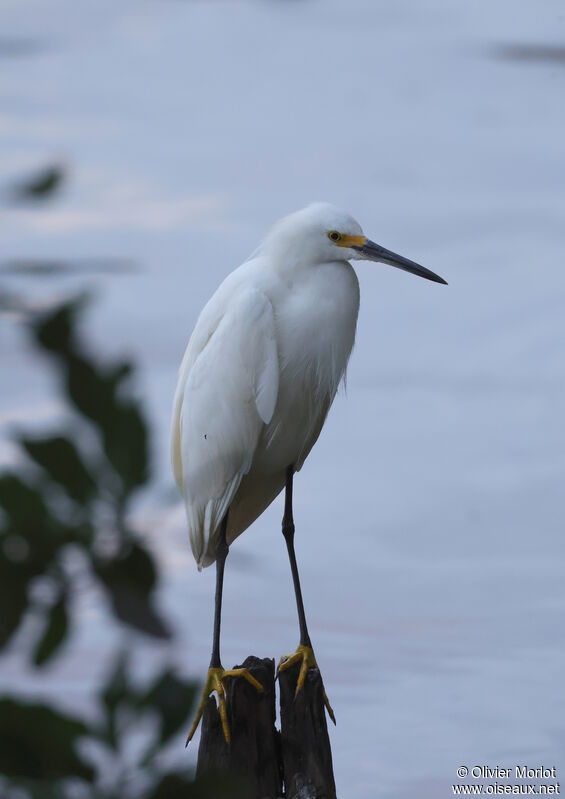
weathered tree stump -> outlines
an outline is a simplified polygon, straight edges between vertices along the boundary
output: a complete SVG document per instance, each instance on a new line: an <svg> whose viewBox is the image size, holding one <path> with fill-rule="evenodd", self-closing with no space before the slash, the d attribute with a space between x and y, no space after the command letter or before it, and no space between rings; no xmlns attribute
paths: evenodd
<svg viewBox="0 0 565 799"><path fill-rule="evenodd" d="M279 799L284 796L288 799L336 799L330 743L327 728L321 675L317 669L309 670L303 690L295 697L299 663L279 673L281 732L277 731L275 725L275 681L274 660L249 656L242 665L264 686L264 693L259 693L242 678L227 681L226 702L231 735L230 746L226 744L215 699L209 699L204 711L197 769L199 774L210 770L230 773L244 779L250 787L250 799Z"/></svg>
<svg viewBox="0 0 565 799"><path fill-rule="evenodd" d="M326 713L323 699L324 689L319 669L308 670L304 688L295 696L300 664L298 663L279 673L281 729L281 747L286 794L289 799L336 799L336 792L333 770L331 750L326 720Z"/></svg>
<svg viewBox="0 0 565 799"><path fill-rule="evenodd" d="M198 755L197 773L216 771L231 773L243 778L253 792L248 799L277 799L282 796L282 781L279 763L279 734L275 727L275 673L274 660L248 656L242 665L265 687L261 694L244 679L238 678L226 680L226 698L227 714L231 737L230 746L226 744L215 699L210 697L203 713L201 738Z"/></svg>

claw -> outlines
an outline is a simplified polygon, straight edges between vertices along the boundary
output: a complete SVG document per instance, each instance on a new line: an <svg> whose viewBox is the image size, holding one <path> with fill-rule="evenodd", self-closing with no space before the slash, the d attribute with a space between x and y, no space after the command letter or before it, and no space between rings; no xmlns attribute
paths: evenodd
<svg viewBox="0 0 565 799"><path fill-rule="evenodd" d="M208 698L212 692L216 691L218 699L218 708L225 740L228 745L231 739L227 716L227 710L223 680L229 677L240 677L244 679L248 682L260 693L264 690L263 685L244 668L225 670L221 667L213 667L209 669L203 691L202 697L197 710L195 718L188 735L186 745L187 746L193 737L199 725Z"/></svg>
<svg viewBox="0 0 565 799"><path fill-rule="evenodd" d="M323 698L324 704L329 715L335 727L336 725L336 720L335 715L324 688L323 689Z"/></svg>
<svg viewBox="0 0 565 799"><path fill-rule="evenodd" d="M264 689L263 685L254 677L250 673L247 668L235 668L223 672L222 680L228 677L240 677L244 679L251 685L260 693L262 693Z"/></svg>
<svg viewBox="0 0 565 799"><path fill-rule="evenodd" d="M283 656L280 661L277 671L277 677L279 672L287 669L296 663L301 661L301 665L296 688L295 697L303 689L309 668L315 668L319 669L313 650L311 647L300 644L297 648L296 652L289 656ZM324 704L329 715L334 724L336 724L335 714L331 706L322 683L323 697Z"/></svg>

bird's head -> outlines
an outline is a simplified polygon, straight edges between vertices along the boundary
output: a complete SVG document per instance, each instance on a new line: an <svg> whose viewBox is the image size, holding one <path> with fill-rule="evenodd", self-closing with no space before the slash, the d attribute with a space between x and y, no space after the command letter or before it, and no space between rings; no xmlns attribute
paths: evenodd
<svg viewBox="0 0 565 799"><path fill-rule="evenodd" d="M270 232L264 244L274 255L304 263L321 263L329 261L369 260L388 264L435 282L447 284L441 277L422 266L379 245L367 238L358 222L348 214L328 203L314 203L280 220Z"/></svg>

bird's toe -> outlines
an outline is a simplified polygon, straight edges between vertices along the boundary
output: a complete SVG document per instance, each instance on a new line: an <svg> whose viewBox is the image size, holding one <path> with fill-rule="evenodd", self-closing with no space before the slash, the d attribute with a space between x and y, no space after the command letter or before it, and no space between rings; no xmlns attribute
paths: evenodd
<svg viewBox="0 0 565 799"><path fill-rule="evenodd" d="M295 696L303 690L309 669L319 669L314 652L311 646L300 644L294 654L281 657L277 671L277 677L280 671L286 670L295 664L300 662L300 669L297 681ZM324 688L323 689L323 701L329 715L335 726L336 722L335 715Z"/></svg>
<svg viewBox="0 0 565 799"><path fill-rule="evenodd" d="M217 695L217 705L225 741L229 746L231 738L228 718L224 680L228 678L243 678L261 694L264 690L264 686L245 668L238 668L226 670L221 667L211 667L208 672L201 698L194 721L187 738L186 745L191 741L197 729L203 714L208 697L215 691Z"/></svg>

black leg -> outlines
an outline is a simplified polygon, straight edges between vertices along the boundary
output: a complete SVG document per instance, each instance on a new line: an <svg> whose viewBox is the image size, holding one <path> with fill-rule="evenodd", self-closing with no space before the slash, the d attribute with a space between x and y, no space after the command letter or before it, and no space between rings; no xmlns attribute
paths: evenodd
<svg viewBox="0 0 565 799"><path fill-rule="evenodd" d="M201 700L197 709L195 718L187 738L187 745L194 735L204 711L208 697L214 690L218 695L218 707L223 732L226 743L230 744L230 735L227 712L225 687L223 681L227 678L242 677L260 693L264 690L262 684L244 668L236 668L228 670L224 670L221 665L220 654L220 634L223 580L225 563L229 549L227 542L227 527L228 515L227 512L221 524L219 540L216 551L216 583L213 643L210 665Z"/></svg>
<svg viewBox="0 0 565 799"><path fill-rule="evenodd" d="M216 552L216 582L213 644L210 668L216 668L221 667L220 654L220 637L221 615L222 599L224 568L229 549L226 539L227 525L227 520L228 516L227 512L221 524L220 537Z"/></svg>
<svg viewBox="0 0 565 799"><path fill-rule="evenodd" d="M286 475L285 504L284 514L282 524L282 530L287 546L293 580L298 613L300 632L300 644L304 646L311 647L311 643L307 627L300 583L294 547L294 538L295 528L293 519L292 506L293 477L294 471L293 466L289 466Z"/></svg>

